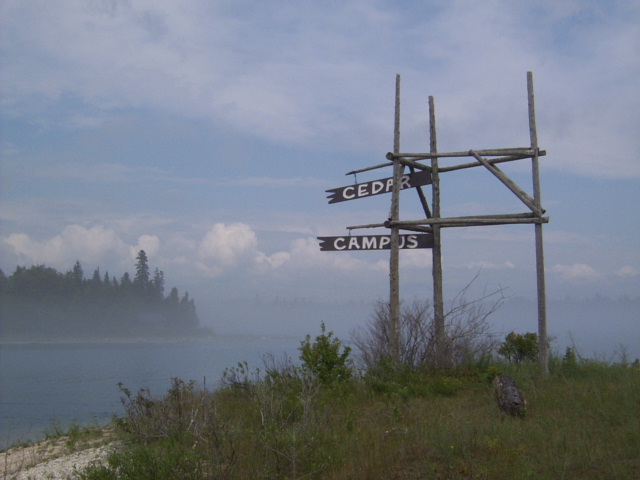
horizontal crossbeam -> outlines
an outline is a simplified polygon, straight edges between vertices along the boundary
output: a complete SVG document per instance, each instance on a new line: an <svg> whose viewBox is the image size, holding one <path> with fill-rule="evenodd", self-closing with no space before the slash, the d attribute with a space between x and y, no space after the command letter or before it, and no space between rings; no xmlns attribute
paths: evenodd
<svg viewBox="0 0 640 480"><path fill-rule="evenodd" d="M396 226L402 229L413 230L416 226L428 228L430 226L437 225L441 227L458 227L519 224L537 224L548 223L549 218L536 215L532 213L523 213L519 214L503 214L476 216L455 217L441 218L431 218L416 220L409 220L387 221L380 223L349 226L345 228L351 230L369 228L378 228L383 227L390 228Z"/></svg>

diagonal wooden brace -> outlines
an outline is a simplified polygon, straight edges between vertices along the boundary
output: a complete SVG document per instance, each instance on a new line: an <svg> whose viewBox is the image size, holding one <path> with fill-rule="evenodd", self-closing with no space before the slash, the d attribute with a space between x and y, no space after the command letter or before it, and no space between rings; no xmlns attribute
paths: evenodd
<svg viewBox="0 0 640 480"><path fill-rule="evenodd" d="M520 199L532 212L538 216L542 216L546 211L537 206L533 198L522 189L501 170L496 166L492 164L487 160L479 155L474 150L470 150L468 153L479 161L483 165Z"/></svg>

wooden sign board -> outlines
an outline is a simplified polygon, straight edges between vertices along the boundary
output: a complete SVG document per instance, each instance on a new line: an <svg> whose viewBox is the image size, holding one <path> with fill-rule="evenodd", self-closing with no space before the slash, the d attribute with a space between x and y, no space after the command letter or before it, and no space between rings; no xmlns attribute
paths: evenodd
<svg viewBox="0 0 640 480"><path fill-rule="evenodd" d="M324 237L317 237L320 242L320 251L326 251L365 250L389 250L391 247L391 235L368 235L366 236L346 236ZM433 234L406 234L400 236L400 249L418 249L433 248Z"/></svg>
<svg viewBox="0 0 640 480"><path fill-rule="evenodd" d="M393 177L379 180L332 189L326 190L330 195L326 197L330 199L329 204L341 202L391 192L393 185ZM431 184L431 172L424 170L413 173L404 175L401 177L401 189L412 188L424 185Z"/></svg>

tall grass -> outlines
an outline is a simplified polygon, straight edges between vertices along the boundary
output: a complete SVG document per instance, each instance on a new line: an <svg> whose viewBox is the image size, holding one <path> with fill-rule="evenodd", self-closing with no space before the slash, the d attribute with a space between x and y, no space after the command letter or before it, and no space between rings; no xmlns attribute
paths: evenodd
<svg viewBox="0 0 640 480"><path fill-rule="evenodd" d="M280 479L307 478L332 479L627 479L640 478L640 368L583 360L568 362L552 359L550 376L538 376L536 365L494 364L450 372L401 369L388 365L347 382L324 384L304 369L287 362L251 373L245 365L228 371L226 386L213 393L177 379L165 398L154 398L144 391L134 395L124 390L125 416L118 422L125 439L125 448L110 457L108 466L88 468L80 477L85 480L174 478L178 479ZM497 372L509 373L518 383L528 400L526 419L502 417L495 402L489 379Z"/></svg>

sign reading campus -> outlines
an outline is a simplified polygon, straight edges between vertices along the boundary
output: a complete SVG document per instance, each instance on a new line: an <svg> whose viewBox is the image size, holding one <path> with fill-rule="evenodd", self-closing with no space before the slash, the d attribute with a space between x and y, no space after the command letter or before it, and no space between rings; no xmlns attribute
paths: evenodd
<svg viewBox="0 0 640 480"><path fill-rule="evenodd" d="M387 250L391 248L391 235L369 235L367 236L346 236L324 237L317 237L320 242L320 251L365 250ZM400 249L416 249L433 248L433 234L407 234L405 235L400 235Z"/></svg>
<svg viewBox="0 0 640 480"><path fill-rule="evenodd" d="M393 185L393 177L379 180L332 189L325 191L331 195L326 196L330 199L329 204L391 192ZM431 173L427 170L403 175L401 179L401 189L411 188L429 184L431 184Z"/></svg>

